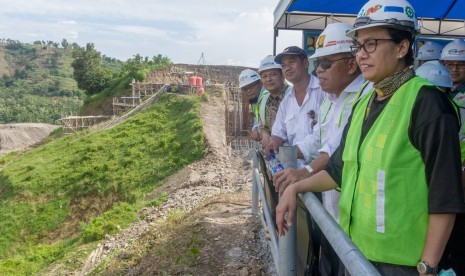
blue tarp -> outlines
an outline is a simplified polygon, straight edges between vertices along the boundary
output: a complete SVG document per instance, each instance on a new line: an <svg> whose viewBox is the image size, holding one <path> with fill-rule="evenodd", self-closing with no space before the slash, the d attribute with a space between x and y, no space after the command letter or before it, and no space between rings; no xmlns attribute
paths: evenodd
<svg viewBox="0 0 465 276"><path fill-rule="evenodd" d="M411 0L410 2L414 8L418 17L441 19L459 19L463 20L465 17L465 1L455 0ZM287 12L297 11L329 13L350 14L357 14L361 8L367 1L365 0L360 1L354 0L334 0L330 1L314 0L294 0L287 11Z"/></svg>
<svg viewBox="0 0 465 276"><path fill-rule="evenodd" d="M324 29L327 24L340 21L349 23L353 23L356 16L359 11L367 1L365 0L280 0L274 12L274 29L318 30ZM465 0L410 0L422 27L422 34L432 36L465 37Z"/></svg>

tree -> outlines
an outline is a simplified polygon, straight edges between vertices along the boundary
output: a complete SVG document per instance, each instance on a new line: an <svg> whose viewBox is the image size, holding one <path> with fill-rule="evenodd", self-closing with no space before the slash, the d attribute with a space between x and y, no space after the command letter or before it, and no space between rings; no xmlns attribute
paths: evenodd
<svg viewBox="0 0 465 276"><path fill-rule="evenodd" d="M156 55L158 56L153 56L152 60L156 66L160 66L161 67L171 64L171 62L169 58L160 54Z"/></svg>
<svg viewBox="0 0 465 276"><path fill-rule="evenodd" d="M73 76L77 83L79 88L85 91L87 95L92 95L98 93L107 87L110 77L106 71L101 67L101 53L94 49L94 44L88 42L85 49L81 48L75 49L72 54L74 60L71 64L74 70Z"/></svg>
<svg viewBox="0 0 465 276"><path fill-rule="evenodd" d="M143 58L140 54L136 54L133 59L128 59L123 65L123 70L128 73L129 77L135 78L140 81L142 81L139 76L138 72L146 68L146 63L145 63Z"/></svg>
<svg viewBox="0 0 465 276"><path fill-rule="evenodd" d="M62 47L65 49L67 49L69 45L68 41L64 38L63 39L61 43Z"/></svg>

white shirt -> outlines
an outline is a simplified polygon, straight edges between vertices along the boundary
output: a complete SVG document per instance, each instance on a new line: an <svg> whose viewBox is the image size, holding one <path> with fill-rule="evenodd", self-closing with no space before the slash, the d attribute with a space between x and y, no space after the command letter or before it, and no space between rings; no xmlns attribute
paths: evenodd
<svg viewBox="0 0 465 276"><path fill-rule="evenodd" d="M362 75L359 75L356 79L351 82L337 98L334 94L328 94L328 95L320 110L319 130L320 142L322 146L318 151L321 152L326 152L330 157L339 146L343 130L351 113L353 104L355 103L359 91L362 87L365 81ZM372 83L369 83L365 88L360 97L363 97L372 87ZM327 108L329 104L329 109Z"/></svg>
<svg viewBox="0 0 465 276"><path fill-rule="evenodd" d="M294 86L292 89L284 98L280 104L272 130L272 135L280 137L284 142L291 146L298 146L304 155L306 160L310 154L306 151L313 151L317 155L318 143L311 149L302 150L299 144L304 142L307 137L313 137L312 132L316 131L317 125L312 129L311 125L312 121L309 116L310 111L313 111L317 116L322 102L325 97L325 93L321 90L318 79L315 76L311 75L309 84L306 90L306 94L303 102L301 106L298 105L295 95L295 91Z"/></svg>
<svg viewBox="0 0 465 276"><path fill-rule="evenodd" d="M359 91L362 87L365 81L360 73L360 75L348 85L338 97L333 94L328 94L327 98L324 101L320 110L319 133L322 148L317 151L322 152L326 152L330 157L339 146L343 130L351 113L353 105L356 101L358 97ZM339 211L338 206L340 195L340 191L332 190L322 193L323 201L323 205L326 209L336 221L339 221ZM372 85L370 82L362 92L361 98L365 93L371 89Z"/></svg>

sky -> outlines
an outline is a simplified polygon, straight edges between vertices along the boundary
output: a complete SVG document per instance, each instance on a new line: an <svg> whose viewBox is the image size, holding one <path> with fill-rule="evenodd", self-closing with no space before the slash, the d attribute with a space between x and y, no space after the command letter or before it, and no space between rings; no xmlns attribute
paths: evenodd
<svg viewBox="0 0 465 276"><path fill-rule="evenodd" d="M159 54L166 56L174 63L221 65L232 65L258 67L260 60L273 52L273 12L280 0L106 0L0 0L0 38L7 38L26 43L31 43L38 40L60 42L64 39L71 43L76 42L83 48L89 42L94 43L96 49L104 55L125 61L137 54L151 58ZM280 31L277 43L277 53L287 46L294 45L301 46L302 36L301 31ZM203 52L204 60L199 59Z"/></svg>

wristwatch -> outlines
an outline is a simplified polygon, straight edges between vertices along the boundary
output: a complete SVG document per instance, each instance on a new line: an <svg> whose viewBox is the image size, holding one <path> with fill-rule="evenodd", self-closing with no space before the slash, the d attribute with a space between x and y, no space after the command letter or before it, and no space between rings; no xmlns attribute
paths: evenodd
<svg viewBox="0 0 465 276"><path fill-rule="evenodd" d="M305 168L309 173L311 176L314 172L313 168L309 165L305 165Z"/></svg>
<svg viewBox="0 0 465 276"><path fill-rule="evenodd" d="M420 275L421 274L437 274L438 268L439 267L434 267L434 268L428 265L429 264L423 261L420 261L417 265L417 269Z"/></svg>

